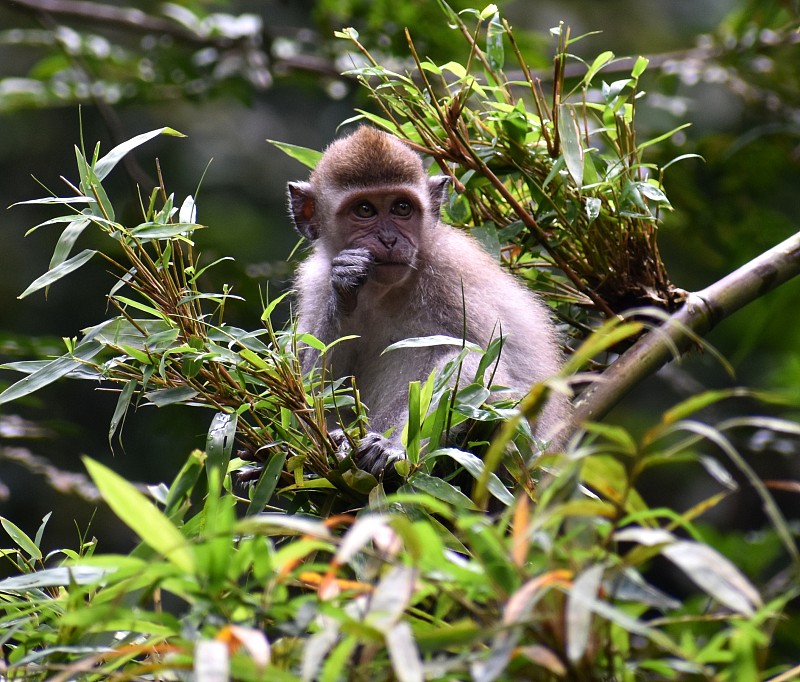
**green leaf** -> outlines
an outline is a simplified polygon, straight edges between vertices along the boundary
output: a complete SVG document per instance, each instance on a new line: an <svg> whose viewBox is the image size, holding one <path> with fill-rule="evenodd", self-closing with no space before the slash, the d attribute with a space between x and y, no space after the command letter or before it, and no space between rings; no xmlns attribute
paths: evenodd
<svg viewBox="0 0 800 682"><path fill-rule="evenodd" d="M559 104L558 108L559 112L558 127L562 151L567 169L570 175L578 188L583 187L584 157L584 151L581 141L580 129L572 107L567 104Z"/></svg>
<svg viewBox="0 0 800 682"><path fill-rule="evenodd" d="M131 235L139 239L170 239L180 237L187 237L195 231L205 227L195 223L185 223L181 222L177 223L164 224L149 222L151 223L144 223L131 230Z"/></svg>
<svg viewBox="0 0 800 682"><path fill-rule="evenodd" d="M462 493L452 485L437 477L430 476L421 472L417 472L409 479L408 484L413 488L445 502L450 505L458 509L477 509L471 499Z"/></svg>
<svg viewBox="0 0 800 682"><path fill-rule="evenodd" d="M322 152L299 146L269 139L266 141L278 148L290 157L300 162L309 168L314 169L322 156Z"/></svg>
<svg viewBox="0 0 800 682"><path fill-rule="evenodd" d="M596 74L599 71L614 58L614 53L610 51L605 51L596 57L584 76L583 81L584 85L589 85Z"/></svg>
<svg viewBox="0 0 800 682"><path fill-rule="evenodd" d="M222 482L223 478L227 472L237 427L238 417L235 413L218 412L213 418L207 434L206 445L206 451L208 456L207 473L216 472L218 476L218 481Z"/></svg>
<svg viewBox="0 0 800 682"><path fill-rule="evenodd" d="M185 402L192 399L197 395L197 391L188 386L179 386L175 387L162 389L145 393L145 397L158 407L162 407L173 404Z"/></svg>
<svg viewBox="0 0 800 682"><path fill-rule="evenodd" d="M481 348L475 344L456 337L452 337L444 335L432 335L430 336L409 338L392 344L385 349L382 354L392 351L405 348L420 348L447 345L465 347L471 350L480 352Z"/></svg>
<svg viewBox="0 0 800 682"><path fill-rule="evenodd" d="M475 480L479 480L484 472L484 462L478 457L472 453L452 448L444 448L433 452L426 456L426 460L442 456L448 457L452 459L464 468ZM503 504L507 506L511 505L514 500L513 496L498 477L495 473L490 473L488 479L488 483L487 487L491 494Z"/></svg>
<svg viewBox="0 0 800 682"><path fill-rule="evenodd" d="M486 54L490 68L495 72L499 72L503 70L505 59L503 41L505 30L501 22L499 13L495 12L492 16L487 27L486 46Z"/></svg>
<svg viewBox="0 0 800 682"><path fill-rule="evenodd" d="M272 456L264 468L255 487L252 491L250 501L246 513L247 517L256 514L261 513L272 497L279 481L287 456L287 452L281 452Z"/></svg>
<svg viewBox="0 0 800 682"><path fill-rule="evenodd" d="M122 158L135 148L162 134L167 135L181 137L186 137L185 135L169 127L162 127L162 128L135 136L129 140L120 144L115 147L105 156L94 165L94 174L98 180L103 180Z"/></svg>
<svg viewBox="0 0 800 682"><path fill-rule="evenodd" d="M63 377L95 356L103 349L99 343L85 341L77 347L73 353L62 356L48 363L30 375L13 384L0 394L0 404L12 401L30 394Z"/></svg>
<svg viewBox="0 0 800 682"><path fill-rule="evenodd" d="M633 68L631 73L632 77L637 79L643 74L647 67L649 63L649 59L643 56L639 56L636 61Z"/></svg>
<svg viewBox="0 0 800 682"><path fill-rule="evenodd" d="M4 517L0 517L0 524L9 536L20 549L29 555L32 560L39 561L42 559L42 553L33 540L16 525Z"/></svg>
<svg viewBox="0 0 800 682"><path fill-rule="evenodd" d="M207 458L206 453L198 449L194 449L191 453L170 486L164 506L166 515L171 516L190 495L204 467L205 462Z"/></svg>
<svg viewBox="0 0 800 682"><path fill-rule="evenodd" d="M125 385L119 395L115 409L109 426L108 437L110 444L126 413L135 390L138 384L137 378L131 378Z"/></svg>
<svg viewBox="0 0 800 682"><path fill-rule="evenodd" d="M82 218L72 221L64 230L59 238L49 265L49 270L52 270L66 260L71 250L78 238L82 233L92 222L87 218Z"/></svg>
<svg viewBox="0 0 800 682"><path fill-rule="evenodd" d="M98 251L86 249L79 254L65 261L36 279L18 298L22 299L35 292L50 285L73 271L78 269L92 258Z"/></svg>
<svg viewBox="0 0 800 682"><path fill-rule="evenodd" d="M738 613L752 617L755 608L762 605L759 593L738 569L729 560L707 545L691 541L680 540L665 546L661 552L708 594L725 606Z"/></svg>
<svg viewBox="0 0 800 682"><path fill-rule="evenodd" d="M189 574L195 573L195 560L190 544L171 521L151 502L130 483L112 470L90 458L82 457L83 461L90 476L111 509L127 526L133 530L144 543L166 558L179 569Z"/></svg>

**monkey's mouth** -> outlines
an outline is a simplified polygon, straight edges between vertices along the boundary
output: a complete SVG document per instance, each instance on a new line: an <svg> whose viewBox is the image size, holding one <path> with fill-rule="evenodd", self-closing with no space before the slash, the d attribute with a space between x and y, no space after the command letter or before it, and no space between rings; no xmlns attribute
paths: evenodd
<svg viewBox="0 0 800 682"><path fill-rule="evenodd" d="M398 261L375 261L372 273L372 279L377 283L391 286L405 281L411 271L412 267L410 263Z"/></svg>
<svg viewBox="0 0 800 682"><path fill-rule="evenodd" d="M402 269L407 268L412 266L409 263L401 261L380 260L376 260L374 263L375 267L378 267L388 269Z"/></svg>

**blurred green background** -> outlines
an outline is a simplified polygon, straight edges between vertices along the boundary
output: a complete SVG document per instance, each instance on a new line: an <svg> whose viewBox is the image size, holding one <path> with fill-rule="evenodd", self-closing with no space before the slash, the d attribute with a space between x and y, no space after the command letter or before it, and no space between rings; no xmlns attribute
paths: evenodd
<svg viewBox="0 0 800 682"><path fill-rule="evenodd" d="M211 291L226 283L247 300L229 309L229 322L248 328L258 327L262 299L290 287L292 264L286 261L298 242L285 210L285 182L306 176L306 169L267 143L268 138L320 149L336 135L339 124L370 103L354 83L336 75L348 66L347 44L332 37L335 29L355 25L363 42L403 68L407 57L403 28L408 25L419 51L437 60L464 59L462 43L455 39L435 1L308 0L153 3L62 3L70 12L46 12L46 0L0 1L0 361L11 361L62 351L59 340L107 317L104 295L114 282L99 260L52 287L46 299L41 292L21 301L16 297L47 267L57 235L44 227L26 238L25 231L55 214L41 206L4 207L43 195L42 185L62 192L60 175L75 179L74 150L82 128L87 147L99 140L103 151L138 133L169 125L189 138L160 137L135 151L132 165L117 168L108 183L115 204L137 215L136 181L152 187L157 157L168 187L178 199L197 193L199 222L211 227L197 238L205 263L226 255L236 259L213 271ZM703 156L676 164L667 172L665 185L675 211L665 217L659 241L672 281L689 291L703 287L797 231L800 202L800 47L798 43L798 3L763 0L610 0L510 1L497 4L512 24L532 65L546 79L555 42L547 30L563 21L576 35L597 31L574 45L575 54L589 59L603 51L652 57L636 119L643 140L688 121L691 126L649 152L649 162L664 163L683 153ZM45 476L14 458L41 456L63 472L80 470L79 455L89 454L137 481L169 480L193 447L202 447L211 413L174 408L131 413L113 455L106 436L116 397L85 382L63 382L0 410L0 513L31 531L47 511L59 509L49 531L56 537L87 528L94 506L55 489ZM790 400L778 413L794 419L800 398L800 282L791 282L727 320L709 337L736 369L733 378L708 354L698 354L646 381L611 417L641 433L667 406L704 388L743 385L780 392ZM798 477L797 442L751 431L738 443L765 478ZM758 504L745 490L714 512L726 525L760 527ZM677 492L692 499L692 474L675 469L675 479L652 481L652 495L673 503ZM737 403L729 414L764 411L763 405ZM0 390L19 377L0 369ZM793 509L794 493L778 493L782 506ZM104 519L95 519L92 533L104 533ZM725 417L726 404L708 419ZM60 474L55 481L68 487L71 481ZM116 537L103 542L110 552Z"/></svg>

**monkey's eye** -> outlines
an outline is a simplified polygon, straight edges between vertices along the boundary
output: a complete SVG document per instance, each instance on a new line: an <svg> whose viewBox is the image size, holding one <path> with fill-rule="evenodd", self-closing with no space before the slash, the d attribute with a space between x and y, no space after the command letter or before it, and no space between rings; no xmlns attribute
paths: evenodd
<svg viewBox="0 0 800 682"><path fill-rule="evenodd" d="M407 200L403 199L399 199L394 202L391 208L391 213L400 217L408 217L413 211L413 207L411 203Z"/></svg>
<svg viewBox="0 0 800 682"><path fill-rule="evenodd" d="M355 216L359 218L370 218L376 215L377 212L375 208L371 203L366 201L363 201L358 203L353 207L352 211Z"/></svg>

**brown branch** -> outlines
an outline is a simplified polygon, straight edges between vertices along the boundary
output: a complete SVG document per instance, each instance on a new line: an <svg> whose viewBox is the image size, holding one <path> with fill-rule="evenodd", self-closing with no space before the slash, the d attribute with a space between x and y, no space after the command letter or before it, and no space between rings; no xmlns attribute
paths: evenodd
<svg viewBox="0 0 800 682"><path fill-rule="evenodd" d="M689 294L683 307L667 319L662 325L646 334L605 371L580 397L576 403L574 423L579 426L584 422L602 419L629 391L672 359L675 352L684 354L693 346L696 338L704 336L720 322L748 304L800 274L800 232L794 235L703 290Z"/></svg>
<svg viewBox="0 0 800 682"><path fill-rule="evenodd" d="M90 23L97 23L116 27L131 31L168 35L185 42L200 44L207 44L213 42L222 42L222 37L204 36L194 32L170 19L153 16L135 8L119 7L81 0L0 0L13 8L35 14L44 14L81 20ZM225 42L230 43L229 39Z"/></svg>

